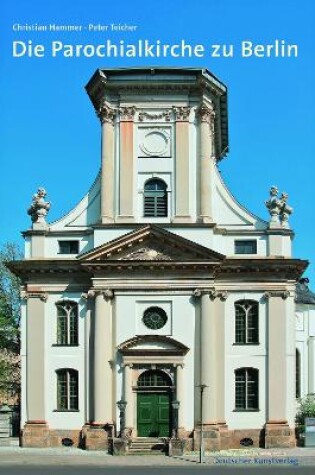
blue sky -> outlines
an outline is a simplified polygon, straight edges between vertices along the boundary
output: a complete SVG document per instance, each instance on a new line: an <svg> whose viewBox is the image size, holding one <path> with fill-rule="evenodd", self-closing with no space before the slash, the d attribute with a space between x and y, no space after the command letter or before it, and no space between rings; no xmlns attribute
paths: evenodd
<svg viewBox="0 0 315 475"><path fill-rule="evenodd" d="M83 87L98 67L167 66L206 67L227 84L229 92L229 125L230 153L220 166L224 178L230 189L240 202L257 215L268 218L264 204L271 184L289 193L289 204L295 208L291 223L295 232L294 255L315 262L314 229L314 151L315 61L314 48L315 1L309 0L255 0L183 0L151 2L139 0L121 0L117 2L102 0L77 1L55 0L50 4L35 0L16 0L2 7L0 42L0 90L1 97L0 120L0 150L2 162L1 198L1 241L21 241L20 231L29 228L30 222L26 210L37 187L42 184L47 189L52 206L48 219L53 220L70 210L88 189L98 171L100 160L100 126ZM133 43L140 39L175 43L183 39L188 43L205 45L207 49L212 44L233 44L235 48L234 58L214 58L207 54L203 58L183 59L141 59L77 58L51 57L48 51L43 58L28 57L12 58L12 41L30 41L48 46L53 41L59 40L65 43L102 43L108 39ZM12 32L12 24L50 24L128 23L138 26L136 33L100 33ZM272 44L277 39L299 45L298 58L242 58L238 52L241 41L248 40L258 44ZM311 284L315 289L315 272L312 264L306 273L311 279Z"/></svg>

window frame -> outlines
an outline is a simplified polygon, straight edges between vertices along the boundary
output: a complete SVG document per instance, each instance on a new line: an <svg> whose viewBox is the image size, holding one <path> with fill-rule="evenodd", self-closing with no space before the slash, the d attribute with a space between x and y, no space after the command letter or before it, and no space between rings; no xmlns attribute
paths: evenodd
<svg viewBox="0 0 315 475"><path fill-rule="evenodd" d="M150 178L145 182L143 192L143 218L167 218L169 213L168 195L167 188L168 187L166 182L160 178ZM162 189L149 190L151 189L146 189L147 186L154 183L156 184L161 184ZM159 205L164 213L159 215ZM148 203L148 199L150 199L152 203ZM149 212L147 209L148 205L150 208ZM159 199L164 201L159 203ZM151 212L153 208L153 213Z"/></svg>
<svg viewBox="0 0 315 475"><path fill-rule="evenodd" d="M56 408L55 412L79 412L79 374L78 370L71 368L61 368L56 370L56 380L57 384L56 389ZM70 394L73 390L73 383L74 385L75 395ZM61 389L61 384L63 384L64 388L65 389ZM62 401L62 398L66 402L65 405ZM63 377L65 381L61 381L61 377Z"/></svg>
<svg viewBox="0 0 315 475"><path fill-rule="evenodd" d="M166 312L163 308L156 306L151 306L147 308L146 308L144 312L143 311L142 321L146 328L147 328L152 331L156 331L160 330L165 327L168 321L168 317ZM153 320L150 321L153 323L153 326L150 326L148 320L153 314L157 314L160 318L160 323L163 323L156 326L154 326L155 321Z"/></svg>
<svg viewBox="0 0 315 475"><path fill-rule="evenodd" d="M249 239L246 239L242 240L234 240L234 254L239 255L256 255L257 253L257 239L252 239L254 240ZM237 253L237 246L242 244L246 246L246 244L248 245L249 243L254 244L254 248L255 252L242 252L238 251Z"/></svg>
<svg viewBox="0 0 315 475"><path fill-rule="evenodd" d="M74 255L79 254L80 250L80 241L78 240L72 239L74 240L58 240L58 254L65 255ZM69 246L69 251L71 252L63 252L62 250L62 246L66 244L70 245ZM75 249L70 250L72 245L76 245Z"/></svg>
<svg viewBox="0 0 315 475"><path fill-rule="evenodd" d="M257 368L249 367L242 367L234 370L234 412L259 412L259 371ZM237 381L237 377L243 377L245 381ZM250 403L251 400L255 400L255 404ZM241 405L237 402L243 399Z"/></svg>
<svg viewBox="0 0 315 475"><path fill-rule="evenodd" d="M75 347L79 346L79 307L77 302L70 300L63 300L55 303L57 309L56 316L56 342L53 346L71 347ZM62 309L66 314L59 314ZM65 309L66 306L71 306L71 309ZM75 313L76 314L72 315L73 309L75 309Z"/></svg>
<svg viewBox="0 0 315 475"><path fill-rule="evenodd" d="M233 345L238 346L246 345L244 346L256 345L260 345L259 332L259 302L254 300L248 299L242 299L234 302L234 341ZM254 315L250 315L250 309L255 307L256 310ZM242 307L244 314L242 315L238 313ZM244 332L243 333L242 338L240 338L240 332ZM246 310L245 305L251 306Z"/></svg>

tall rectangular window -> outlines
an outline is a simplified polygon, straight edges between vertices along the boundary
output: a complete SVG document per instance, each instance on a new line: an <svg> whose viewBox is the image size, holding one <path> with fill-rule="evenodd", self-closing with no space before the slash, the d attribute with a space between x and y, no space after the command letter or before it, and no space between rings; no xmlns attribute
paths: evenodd
<svg viewBox="0 0 315 475"><path fill-rule="evenodd" d="M78 410L78 371L71 369L61 369L57 371L57 410L63 411L72 410Z"/></svg>
<svg viewBox="0 0 315 475"><path fill-rule="evenodd" d="M240 368L235 371L235 410L245 411L258 410L259 406L258 402L259 386L258 377L259 373L257 369L251 368Z"/></svg>
<svg viewBox="0 0 315 475"><path fill-rule="evenodd" d="M258 308L259 310L258 302L249 300L243 300L235 302L235 344L259 344L259 315Z"/></svg>
<svg viewBox="0 0 315 475"><path fill-rule="evenodd" d="M76 302L66 301L62 302L59 302L56 304L57 308L57 345L65 345L74 346L78 345L78 306Z"/></svg>

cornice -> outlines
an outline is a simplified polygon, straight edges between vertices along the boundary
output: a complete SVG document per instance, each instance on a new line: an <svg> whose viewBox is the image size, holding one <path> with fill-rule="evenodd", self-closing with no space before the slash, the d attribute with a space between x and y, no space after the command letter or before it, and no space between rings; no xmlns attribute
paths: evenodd
<svg viewBox="0 0 315 475"><path fill-rule="evenodd" d="M81 230L76 229L76 230L67 229L63 230L50 230L48 227L48 230L42 231L28 230L24 231L21 233L23 237L31 236L36 235L59 236L66 236L70 238L73 236L77 236L88 235L93 234L93 229L89 227L90 228L84 228ZM105 226L103 227L107 227L109 226Z"/></svg>

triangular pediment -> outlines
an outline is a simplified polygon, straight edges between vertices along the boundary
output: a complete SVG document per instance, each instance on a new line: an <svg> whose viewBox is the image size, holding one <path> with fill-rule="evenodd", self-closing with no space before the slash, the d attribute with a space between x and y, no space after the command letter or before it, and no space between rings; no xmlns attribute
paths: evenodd
<svg viewBox="0 0 315 475"><path fill-rule="evenodd" d="M153 225L147 225L98 247L82 255L77 258L84 262L117 261L173 261L177 262L184 261L201 261L220 262L226 257L218 253L175 234Z"/></svg>

